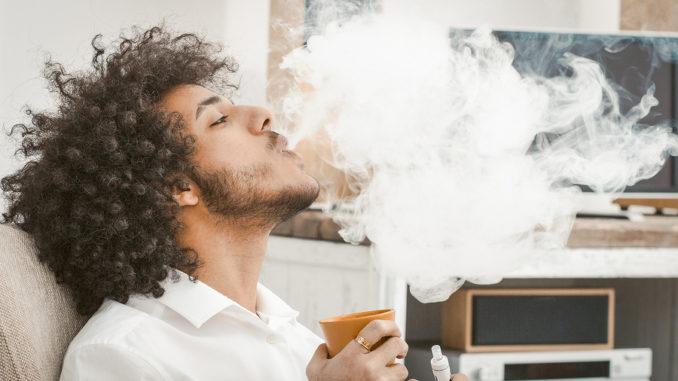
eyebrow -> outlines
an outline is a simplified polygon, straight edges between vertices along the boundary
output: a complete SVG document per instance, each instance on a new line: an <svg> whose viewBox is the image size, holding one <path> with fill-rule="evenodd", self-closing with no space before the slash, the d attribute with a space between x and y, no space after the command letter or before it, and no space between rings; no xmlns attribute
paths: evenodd
<svg viewBox="0 0 678 381"><path fill-rule="evenodd" d="M218 96L212 96L208 98L199 103L196 110L196 114L195 119L197 120L199 116L206 106L221 102L221 98Z"/></svg>

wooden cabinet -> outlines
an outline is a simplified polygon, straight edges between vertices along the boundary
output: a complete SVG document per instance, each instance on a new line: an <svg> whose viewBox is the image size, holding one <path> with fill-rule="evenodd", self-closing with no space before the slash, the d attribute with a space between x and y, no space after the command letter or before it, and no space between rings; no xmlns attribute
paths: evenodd
<svg viewBox="0 0 678 381"><path fill-rule="evenodd" d="M678 379L678 250L674 236L678 236L678 217L653 217L641 222L610 220L577 220L566 249L535 252L532 260L510 274L499 284L488 286L471 285L475 288L613 288L616 294L615 313L615 347L650 347L653 352L653 381L672 381ZM396 309L396 318L408 341L442 341L442 303L422 304L410 295L405 282L380 275L372 265L370 244L356 246L343 243L324 216L318 212L305 212L275 230L283 236L271 236L260 280L300 312L299 321L321 336L317 321L324 318L354 312L388 307Z"/></svg>
<svg viewBox="0 0 678 381"><path fill-rule="evenodd" d="M326 318L355 312L387 308L393 308L396 312L396 320L401 328L406 326L406 313L407 288L405 282L380 275L372 264L369 246L356 246L343 243L297 238L271 236L269 243L269 249L265 258L260 281L283 299L293 308L301 312L297 320L322 337L318 321Z"/></svg>

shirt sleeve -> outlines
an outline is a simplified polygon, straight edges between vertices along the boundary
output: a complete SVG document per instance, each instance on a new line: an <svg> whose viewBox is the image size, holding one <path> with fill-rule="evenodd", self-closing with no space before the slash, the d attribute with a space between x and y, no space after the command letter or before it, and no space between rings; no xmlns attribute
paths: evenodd
<svg viewBox="0 0 678 381"><path fill-rule="evenodd" d="M161 374L159 370L150 363L141 355L133 351L120 347L107 344L89 344L84 346L68 351L63 363L60 379L62 381L99 380L97 381L132 380L163 380L168 379Z"/></svg>

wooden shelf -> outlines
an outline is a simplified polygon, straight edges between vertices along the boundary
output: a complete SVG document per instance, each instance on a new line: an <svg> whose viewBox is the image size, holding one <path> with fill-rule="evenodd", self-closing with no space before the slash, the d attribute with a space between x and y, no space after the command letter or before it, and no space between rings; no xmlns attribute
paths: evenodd
<svg viewBox="0 0 678 381"><path fill-rule="evenodd" d="M642 221L632 221L623 219L603 218L580 218L576 219L567 244L567 248L678 248L678 216L645 216ZM272 231L273 235L338 242L344 242L339 234L340 227L328 216L320 211L314 210L307 210L279 225ZM366 240L361 245L369 245L370 241Z"/></svg>

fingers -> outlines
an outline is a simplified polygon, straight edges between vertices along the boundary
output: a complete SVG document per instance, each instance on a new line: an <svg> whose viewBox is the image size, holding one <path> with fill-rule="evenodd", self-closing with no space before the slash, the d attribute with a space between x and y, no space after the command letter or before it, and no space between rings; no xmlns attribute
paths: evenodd
<svg viewBox="0 0 678 381"><path fill-rule="evenodd" d="M361 330L359 335L372 343L378 342L381 338L386 337L398 337L402 336L400 329L396 323L391 320L373 320L368 324Z"/></svg>
<svg viewBox="0 0 678 381"><path fill-rule="evenodd" d="M359 335L369 342L373 346L379 342L382 338L393 337L398 337L402 336L401 332L395 321L389 320L374 320L369 323L360 331ZM349 344L352 351L356 351L360 353L367 353L369 352L354 340Z"/></svg>
<svg viewBox="0 0 678 381"><path fill-rule="evenodd" d="M320 368L324 365L327 360L329 356L326 344L324 343L319 345L307 366L306 371L307 377L312 374L317 374Z"/></svg>
<svg viewBox="0 0 678 381"><path fill-rule="evenodd" d="M406 380L409 373L406 367L402 364L394 364L386 368L385 372L387 376L385 379L392 380Z"/></svg>
<svg viewBox="0 0 678 381"><path fill-rule="evenodd" d="M379 364L383 364L385 365L393 362L395 358L404 358L407 354L408 350L408 346L405 341L398 337L390 337L379 347L375 350L370 353L370 357L376 358Z"/></svg>
<svg viewBox="0 0 678 381"><path fill-rule="evenodd" d="M451 376L450 380L453 381L469 381L469 380L466 375L459 373Z"/></svg>

